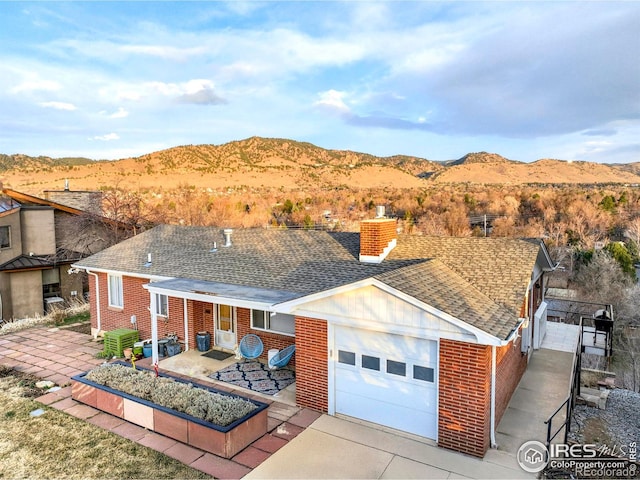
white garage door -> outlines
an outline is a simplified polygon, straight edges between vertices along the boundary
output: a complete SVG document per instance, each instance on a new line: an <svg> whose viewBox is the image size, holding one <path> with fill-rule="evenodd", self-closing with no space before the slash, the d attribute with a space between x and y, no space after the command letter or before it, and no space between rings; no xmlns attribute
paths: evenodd
<svg viewBox="0 0 640 480"><path fill-rule="evenodd" d="M335 327L335 408L336 412L416 434L436 440L437 430L437 342L410 337L345 327Z"/></svg>

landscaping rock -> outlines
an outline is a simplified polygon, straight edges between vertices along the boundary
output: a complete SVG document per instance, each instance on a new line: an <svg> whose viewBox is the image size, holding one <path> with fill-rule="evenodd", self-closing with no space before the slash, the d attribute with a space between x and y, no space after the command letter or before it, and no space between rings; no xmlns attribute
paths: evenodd
<svg viewBox="0 0 640 480"><path fill-rule="evenodd" d="M607 390L606 409L588 407L584 405L577 405L574 410L572 418L572 426L569 436L570 440L581 444L588 443L611 446L615 445L627 445L631 442L637 442L640 436L640 394L629 390L621 389Z"/></svg>
<svg viewBox="0 0 640 480"><path fill-rule="evenodd" d="M47 389L51 388L55 386L55 383L51 381L39 381L34 385L38 388L43 389Z"/></svg>

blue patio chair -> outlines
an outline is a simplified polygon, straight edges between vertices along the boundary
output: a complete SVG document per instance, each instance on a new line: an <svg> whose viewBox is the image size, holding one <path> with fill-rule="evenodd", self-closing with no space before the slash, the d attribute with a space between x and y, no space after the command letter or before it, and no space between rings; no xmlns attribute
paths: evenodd
<svg viewBox="0 0 640 480"><path fill-rule="evenodd" d="M295 344L287 347L281 350L269 360L269 367L273 369L274 368L281 368L287 365L295 352Z"/></svg>
<svg viewBox="0 0 640 480"><path fill-rule="evenodd" d="M259 336L252 334L248 334L241 339L239 346L239 350L242 356L246 359L256 359L262 354L263 350L263 343Z"/></svg>

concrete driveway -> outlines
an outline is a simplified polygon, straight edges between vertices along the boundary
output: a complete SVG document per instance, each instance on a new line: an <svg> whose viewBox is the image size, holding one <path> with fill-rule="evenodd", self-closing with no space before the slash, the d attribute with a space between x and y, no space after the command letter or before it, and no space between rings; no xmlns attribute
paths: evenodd
<svg viewBox="0 0 640 480"><path fill-rule="evenodd" d="M410 436L355 420L323 415L244 478L251 479L349 478L376 479L421 479L425 478L444 479L462 478L495 479L536 478L518 467L512 454L491 449L482 460L458 453L439 448L434 443L422 438Z"/></svg>

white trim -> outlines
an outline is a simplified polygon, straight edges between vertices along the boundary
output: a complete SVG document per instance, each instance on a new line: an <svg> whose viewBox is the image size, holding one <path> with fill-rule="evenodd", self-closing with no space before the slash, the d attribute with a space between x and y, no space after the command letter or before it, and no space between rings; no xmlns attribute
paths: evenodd
<svg viewBox="0 0 640 480"><path fill-rule="evenodd" d="M274 309L281 312L321 319L332 322L348 325L345 320L334 316L324 315L299 308L305 304L364 287L373 286L439 318L450 323L474 336L479 344L502 346L507 344L509 340L502 340L479 329L457 318L398 290L374 278L370 277L360 281L296 299L275 305ZM358 320L357 324L366 324L366 320ZM459 336L454 335L450 338L460 340ZM411 327L398 327L410 331ZM443 337L448 338L446 332Z"/></svg>
<svg viewBox="0 0 640 480"><path fill-rule="evenodd" d="M237 307L222 303L216 303L215 305L214 328L214 344L223 348L232 349L238 344L237 319ZM230 320L231 330L223 330L219 328L220 319L221 317L220 308L224 306L230 308ZM226 343L222 342L220 337L226 334L231 334L233 337L233 341Z"/></svg>
<svg viewBox="0 0 640 480"><path fill-rule="evenodd" d="M490 403L490 444L491 448L498 448L495 435L496 431L496 424L495 426L496 418L496 362L497 358L496 353L496 346L491 346L491 380Z"/></svg>
<svg viewBox="0 0 640 480"><path fill-rule="evenodd" d="M335 363L333 359L333 355L335 350L335 326L333 323L327 322L327 345L328 349L327 356L328 387L327 412L330 415L335 415L335 399L336 395L335 390Z"/></svg>
<svg viewBox="0 0 640 480"><path fill-rule="evenodd" d="M267 310L256 309L252 308L250 311L250 322L249 326L251 330L259 331L292 337L295 337L295 315L289 314L280 314L283 315L288 315L292 317L293 321L294 333L279 331L271 328L271 321L272 313L278 313L276 312L271 312ZM269 328L262 328L254 326L254 318L253 311L261 311L264 315L264 324L269 326Z"/></svg>
<svg viewBox="0 0 640 480"><path fill-rule="evenodd" d="M189 351L189 338L188 317L188 310L187 299L183 299L183 313L185 344L185 351Z"/></svg>
<svg viewBox="0 0 640 480"><path fill-rule="evenodd" d="M556 270L558 264L554 264L549 252L543 240L539 240L539 247L542 251L549 266L549 268L546 268L542 267L543 272L544 271L548 271L552 272Z"/></svg>
<svg viewBox="0 0 640 480"><path fill-rule="evenodd" d="M124 308L124 298L123 277L120 275L111 274L107 274L108 307L120 308ZM117 290L112 288L112 279L117 279L118 286ZM113 297L117 294L118 299L119 303L112 303Z"/></svg>
<svg viewBox="0 0 640 480"><path fill-rule="evenodd" d="M211 295L199 293L182 291L159 287L150 283L142 285L142 287L150 292L162 294L169 296L169 297L180 298L214 304L224 304L236 307L240 307L253 309L274 311L273 305L270 303L245 300L241 300L233 298L216 295ZM279 312L282 313L289 313L287 312Z"/></svg>
<svg viewBox="0 0 640 480"><path fill-rule="evenodd" d="M150 295L151 326L152 342L152 365L157 365L159 360L158 355L158 324L156 310L155 299L155 295Z"/></svg>
<svg viewBox="0 0 640 480"><path fill-rule="evenodd" d="M101 329L101 320L100 297L99 278L98 274L93 272L89 270L86 270L87 274L95 276L95 284L96 296L95 300L96 304L96 313L97 319L96 331L94 335L94 340L97 338Z"/></svg>
<svg viewBox="0 0 640 480"><path fill-rule="evenodd" d="M151 281L158 281L171 280L176 278L174 277L170 277L154 275L146 275L123 271L81 266L80 265L72 264L71 267L86 271L93 271L99 273L105 273L113 275L117 275L135 278L149 279Z"/></svg>
<svg viewBox="0 0 640 480"><path fill-rule="evenodd" d="M156 311L156 314L160 317L167 319L169 318L169 296L165 294L161 293L151 293L151 295L157 295L156 300L161 300L160 296L161 297L163 297L166 301L166 314L161 313L160 311ZM160 302L156 301L156 307L157 309L162 306Z"/></svg>
<svg viewBox="0 0 640 480"><path fill-rule="evenodd" d="M365 255L359 254L359 261L363 263L380 264L386 258L391 251L397 244L397 239L393 238L385 248L384 248L382 253L376 256L370 255Z"/></svg>

